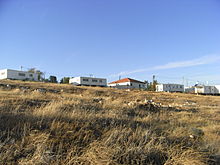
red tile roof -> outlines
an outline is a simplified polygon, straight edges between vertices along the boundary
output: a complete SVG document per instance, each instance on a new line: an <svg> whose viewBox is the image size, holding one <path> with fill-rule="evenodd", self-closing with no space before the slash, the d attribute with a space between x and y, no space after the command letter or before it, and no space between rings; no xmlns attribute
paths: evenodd
<svg viewBox="0 0 220 165"><path fill-rule="evenodd" d="M145 83L134 79L129 78L125 78L123 79L122 79L115 81L109 83L109 84L113 84L127 82L132 82L141 83Z"/></svg>

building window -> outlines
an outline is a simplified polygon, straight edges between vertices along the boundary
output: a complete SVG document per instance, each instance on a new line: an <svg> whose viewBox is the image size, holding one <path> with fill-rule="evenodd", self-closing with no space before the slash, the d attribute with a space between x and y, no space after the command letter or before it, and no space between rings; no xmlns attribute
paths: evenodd
<svg viewBox="0 0 220 165"><path fill-rule="evenodd" d="M18 73L19 76L25 76L25 74L23 73Z"/></svg>
<svg viewBox="0 0 220 165"><path fill-rule="evenodd" d="M92 82L98 82L98 80L92 79Z"/></svg>
<svg viewBox="0 0 220 165"><path fill-rule="evenodd" d="M100 83L104 82L102 81L104 80L99 80Z"/></svg>
<svg viewBox="0 0 220 165"><path fill-rule="evenodd" d="M2 72L1 75L5 75L5 72Z"/></svg>
<svg viewBox="0 0 220 165"><path fill-rule="evenodd" d="M33 74L29 74L30 77L33 77Z"/></svg>
<svg viewBox="0 0 220 165"><path fill-rule="evenodd" d="M132 83L129 85L132 86Z"/></svg>
<svg viewBox="0 0 220 165"><path fill-rule="evenodd" d="M83 81L87 81L88 83L89 79L83 79Z"/></svg>

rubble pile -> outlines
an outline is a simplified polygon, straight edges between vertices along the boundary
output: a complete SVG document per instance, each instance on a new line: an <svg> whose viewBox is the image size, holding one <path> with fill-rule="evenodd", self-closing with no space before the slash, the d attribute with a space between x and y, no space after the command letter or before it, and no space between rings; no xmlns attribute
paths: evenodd
<svg viewBox="0 0 220 165"><path fill-rule="evenodd" d="M142 109L146 110L150 112L158 112L162 111L179 112L184 112L182 111L189 112L197 112L197 110L196 109L192 109L190 105L189 107L189 104L178 104L174 103L165 105L159 102L159 103L152 100L148 100L146 99L142 101L142 100L137 99L136 101L132 101L127 103L127 106L137 109ZM193 105L195 104L197 103L193 103Z"/></svg>

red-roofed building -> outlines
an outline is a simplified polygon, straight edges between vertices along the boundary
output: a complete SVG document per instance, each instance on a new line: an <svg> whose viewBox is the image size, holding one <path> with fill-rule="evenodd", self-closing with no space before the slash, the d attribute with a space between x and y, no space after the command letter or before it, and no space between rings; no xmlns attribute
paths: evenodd
<svg viewBox="0 0 220 165"><path fill-rule="evenodd" d="M125 78L123 79L119 79L121 80L114 81L110 83L108 83L108 86L111 87L121 89L144 89L146 88L146 84L144 82L129 78Z"/></svg>

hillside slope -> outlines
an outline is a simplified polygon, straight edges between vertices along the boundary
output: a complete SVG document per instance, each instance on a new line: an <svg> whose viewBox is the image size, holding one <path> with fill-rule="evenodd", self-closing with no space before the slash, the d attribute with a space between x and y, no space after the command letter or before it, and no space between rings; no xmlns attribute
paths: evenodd
<svg viewBox="0 0 220 165"><path fill-rule="evenodd" d="M142 91L130 91L102 88L80 87L75 87L68 85L14 81L5 80L0 82L0 164L159 164L200 164L220 164L219 160L220 150L220 96L204 96L187 94L165 93L158 93Z"/></svg>

